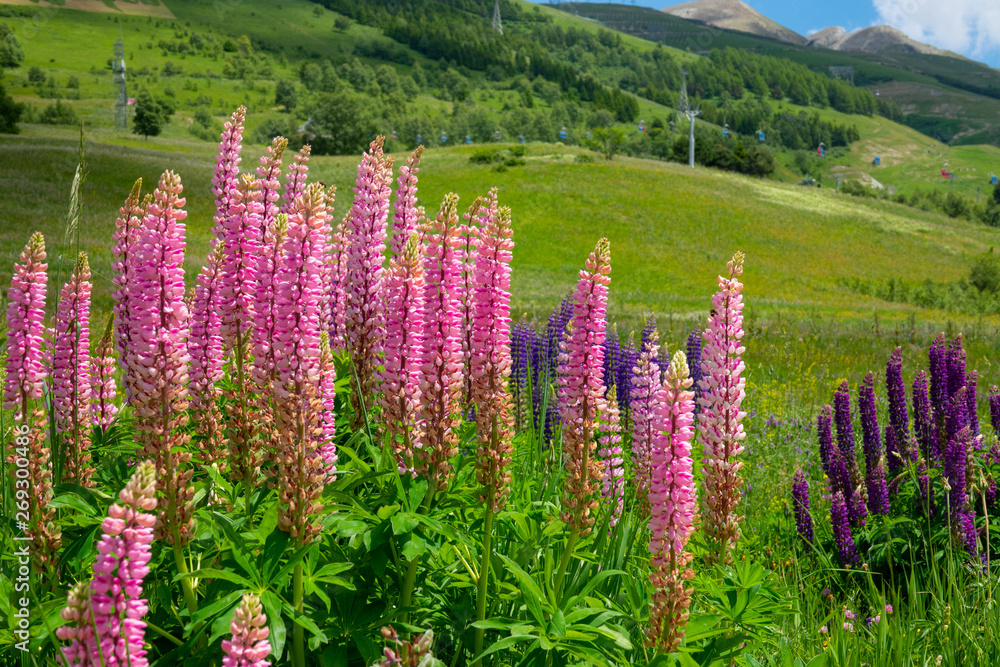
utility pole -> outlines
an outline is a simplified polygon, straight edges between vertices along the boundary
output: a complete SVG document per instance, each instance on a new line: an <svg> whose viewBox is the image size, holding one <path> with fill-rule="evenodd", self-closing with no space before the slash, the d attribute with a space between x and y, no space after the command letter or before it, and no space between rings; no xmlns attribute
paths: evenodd
<svg viewBox="0 0 1000 667"><path fill-rule="evenodd" d="M114 44L114 56L112 61L112 65L115 96L115 124L117 128L123 129L127 129L127 105L126 82L125 76L126 72L124 55L123 36Z"/></svg>
<svg viewBox="0 0 1000 667"><path fill-rule="evenodd" d="M503 35L503 32L501 20L500 5L499 0L496 0L492 20L492 26L495 31L501 35Z"/></svg>
<svg viewBox="0 0 1000 667"><path fill-rule="evenodd" d="M682 86L678 103L678 111L689 119L689 166L693 168L695 165L695 136L694 131L695 121L695 117L701 114L700 105L692 110L689 101L686 88L686 79L687 71L682 69Z"/></svg>

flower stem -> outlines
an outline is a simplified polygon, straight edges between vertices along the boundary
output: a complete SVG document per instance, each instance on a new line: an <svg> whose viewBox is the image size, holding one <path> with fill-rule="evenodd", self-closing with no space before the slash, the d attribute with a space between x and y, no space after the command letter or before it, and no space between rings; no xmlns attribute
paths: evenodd
<svg viewBox="0 0 1000 667"><path fill-rule="evenodd" d="M492 552L492 527L494 516L492 505L492 498L488 498L484 524L483 553L479 575L477 595L477 621L484 621L486 614L489 571ZM484 629L477 626L475 634L474 655L478 655L483 651L484 637ZM480 667L482 661L477 659L472 667Z"/></svg>
<svg viewBox="0 0 1000 667"><path fill-rule="evenodd" d="M293 647L294 663L295 667L305 667L304 629L297 621L293 628ZM293 576L293 606L299 613L303 613L303 567L301 561L295 565Z"/></svg>
<svg viewBox="0 0 1000 667"><path fill-rule="evenodd" d="M198 608L195 590L191 578L185 578L180 581L187 609L192 619ZM173 546L173 550L176 566L180 574L187 574L189 571L183 553L182 548L177 541ZM199 648L204 648L208 645L203 633L199 638L197 644Z"/></svg>
<svg viewBox="0 0 1000 667"><path fill-rule="evenodd" d="M560 564L556 577L555 584L555 590L558 597L557 599L561 599L561 590L564 577L574 549L579 537L579 528L573 527L569 536Z"/></svg>

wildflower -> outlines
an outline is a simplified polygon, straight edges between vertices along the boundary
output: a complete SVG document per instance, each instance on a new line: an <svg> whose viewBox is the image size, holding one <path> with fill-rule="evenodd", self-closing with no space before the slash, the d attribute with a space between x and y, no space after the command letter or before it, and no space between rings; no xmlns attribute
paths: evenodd
<svg viewBox="0 0 1000 667"><path fill-rule="evenodd" d="M513 433L513 407L508 387L512 364L510 333L510 264L513 246L510 209L502 206L496 212L483 218L484 224L480 230L472 282L471 363L471 397L476 410L476 419L480 445L477 452L477 478L482 488L480 502L489 503L494 513L504 507L511 477L508 471ZM496 189L490 192L489 200L495 209Z"/></svg>
<svg viewBox="0 0 1000 667"><path fill-rule="evenodd" d="M400 473L414 470L413 454L421 445L421 358L424 353L425 292L424 275L417 235L413 232L401 252L391 259L384 284L386 297L386 338L384 344L385 355L378 376L381 387L379 399L384 411L383 420L399 464Z"/></svg>
<svg viewBox="0 0 1000 667"><path fill-rule="evenodd" d="M931 406L931 402L928 392L927 375L925 371L921 370L915 376L912 387L912 395L914 419L914 427L924 460L930 462L941 458L941 454ZM890 475L894 474L893 470L898 469L898 462L894 464L890 460Z"/></svg>
<svg viewBox="0 0 1000 667"><path fill-rule="evenodd" d="M886 604L885 606L885 610L886 614L892 614L893 612L893 608L891 604Z"/></svg>
<svg viewBox="0 0 1000 667"><path fill-rule="evenodd" d="M850 399L848 383L845 379L840 385L834 394L834 422L836 426L837 442L839 450L849 475L849 480L846 486L842 487L851 525L860 527L864 525L867 509L863 498L854 490L859 488L861 480L856 458L856 448L850 411Z"/></svg>
<svg viewBox="0 0 1000 667"><path fill-rule="evenodd" d="M213 236L217 239L223 238L224 233L223 229L230 214L230 201L239 179L241 158L243 126L246 113L246 106L240 106L225 124L222 132L214 174L212 180L212 191L216 198L216 211L213 221Z"/></svg>
<svg viewBox="0 0 1000 667"><path fill-rule="evenodd" d="M457 195L447 194L444 199L436 219L428 222L424 230L425 317L421 391L425 424L424 445L419 451L419 472L427 477L433 488L445 488L451 473L450 457L457 453L457 429L461 412L461 394L463 382L462 342L460 336L461 314L458 301L461 269L458 251L458 234Z"/></svg>
<svg viewBox="0 0 1000 667"><path fill-rule="evenodd" d="M323 372L320 318L327 223L326 196L320 184L312 184L306 188L294 213L290 216L279 271L276 278L275 323L276 366L273 394L277 442L275 484L279 489L279 528L287 532L301 545L310 543L321 527L312 517L323 509L318 500L328 476L327 464L319 454L315 434L323 432Z"/></svg>
<svg viewBox="0 0 1000 667"><path fill-rule="evenodd" d="M111 506L102 526L103 534L97 545L98 557L93 566L93 577L89 585L80 584L71 591L69 603L61 614L71 625L59 628L56 633L62 640L70 639L70 645L62 649L67 661L73 664L105 664L127 664L133 667L145 667L144 630L146 625L142 618L148 610L147 600L141 597L143 580L148 574L156 515L149 513L158 506L155 499L156 471L151 460L138 465L127 486L119 493L119 502Z"/></svg>
<svg viewBox="0 0 1000 667"><path fill-rule="evenodd" d="M969 432L967 428L963 428L953 438L948 441L945 451L943 466L943 473L950 487L949 496L950 511L954 513L963 511L968 499L966 481L966 469L967 465ZM952 401L953 406L961 404L962 397L960 394L957 399Z"/></svg>
<svg viewBox="0 0 1000 667"><path fill-rule="evenodd" d="M57 309L55 337L52 362L52 396L55 432L63 435L65 454L63 479L85 487L92 486L90 461L91 401L91 367L89 329L91 293L90 271L86 253L80 253L74 271L62 289Z"/></svg>
<svg viewBox="0 0 1000 667"><path fill-rule="evenodd" d="M335 411L336 391L336 371L329 343L328 332L321 330L319 379L319 404L321 429L317 439L316 448L312 455L321 457L324 466L328 481L333 481L337 469L338 455L335 441L336 433L336 415Z"/></svg>
<svg viewBox="0 0 1000 667"><path fill-rule="evenodd" d="M944 334L940 333L931 344L928 351L930 380L930 395L931 405L934 413L940 421L945 413L946 402L950 395L948 389L948 354ZM941 424L939 420L938 429L940 430Z"/></svg>
<svg viewBox="0 0 1000 667"><path fill-rule="evenodd" d="M386 641L395 644L397 648L384 648L383 652L384 658L372 667L422 667L436 663L432 652L433 642L433 630L427 630L411 642L400 640L393 626L384 626L381 630L381 634Z"/></svg>
<svg viewBox="0 0 1000 667"><path fill-rule="evenodd" d="M364 153L358 169L355 189L355 198L344 230L346 243L345 264L347 281L345 287L346 342L356 376L356 396L368 400L375 395L375 372L379 364L384 337L385 319L383 288L383 264L391 183L392 158L383 154L384 137L379 136L370 144L370 152ZM364 416L364 410L356 409L353 426L359 427Z"/></svg>
<svg viewBox="0 0 1000 667"><path fill-rule="evenodd" d="M416 207L417 184L420 159L424 148L421 144L413 152L400 169L394 207L395 211L393 218L391 245L392 256L397 256L401 254L411 235L416 234L424 218L424 212L423 207Z"/></svg>
<svg viewBox="0 0 1000 667"><path fill-rule="evenodd" d="M850 609L846 609L844 613L845 613L845 618L849 620L853 620L856 618L856 614L852 611Z"/></svg>
<svg viewBox="0 0 1000 667"><path fill-rule="evenodd" d="M832 598L833 597L832 592L829 588L824 588L821 593L821 597L825 598L828 597Z"/></svg>
<svg viewBox="0 0 1000 667"><path fill-rule="evenodd" d="M965 379L966 397L966 413L969 426L973 437L979 436L980 432L977 407L977 392L978 376L977 371L973 370L968 372Z"/></svg>
<svg viewBox="0 0 1000 667"><path fill-rule="evenodd" d="M705 511L705 531L710 545L709 562L730 562L730 550L738 539L740 518L735 512L741 498L739 490L742 480L739 474L742 464L737 458L745 449L741 442L745 436L741 422L746 413L741 410L746 384L741 374L745 366L741 359L744 349L741 344L743 303L741 293L743 286L738 279L743 270L743 253L737 252L727 266L730 277L718 276L719 291L713 297L713 314L704 333L705 347L702 362L702 394L698 428L705 455L705 491L702 495Z"/></svg>
<svg viewBox="0 0 1000 667"><path fill-rule="evenodd" d="M689 391L691 382L684 352L678 350L673 357L665 377L656 394L656 435L652 450L653 472L649 497L651 508L650 526L651 534L649 547L653 572L650 577L654 590L650 611L650 627L647 631L647 644L672 652L676 650L684 636L692 590L683 585L695 575L688 567L694 555L685 552L685 546L693 531L696 500L690 445L694 415L693 392ZM647 347L656 340L654 332Z"/></svg>
<svg viewBox="0 0 1000 667"><path fill-rule="evenodd" d="M168 543L182 546L193 537L193 488L190 484L192 471L184 466L192 456L180 449L189 439L182 429L187 424L189 352L187 346L190 322L184 295L185 210L180 177L168 170L161 177L151 202L139 227L129 266L129 335L126 375L131 378L135 439L140 445L144 456L154 460L159 476L156 486L162 498L156 527L157 539L166 538ZM149 374L149 368L157 368L157 374Z"/></svg>
<svg viewBox="0 0 1000 667"><path fill-rule="evenodd" d="M92 424L103 432L107 430L118 413L119 409L115 402L117 394L117 389L114 377L116 367L113 344L113 317L109 317L105 330L97 346L92 362L93 372L91 378L91 406Z"/></svg>
<svg viewBox="0 0 1000 667"><path fill-rule="evenodd" d="M846 567L857 566L859 559L850 528L848 513L842 492L838 490L834 495L831 504L831 521L833 532L841 563Z"/></svg>
<svg viewBox="0 0 1000 667"><path fill-rule="evenodd" d="M477 197L467 213L463 214L464 223L459 225L458 238L458 252L460 271L458 298L460 314L460 337L462 344L463 368L462 372L463 384L461 402L464 410L470 406L473 379L472 366L474 304L473 300L475 269L483 229L494 224L497 213L497 188L492 188L486 197Z"/></svg>
<svg viewBox="0 0 1000 667"><path fill-rule="evenodd" d="M644 513L649 510L649 496L653 465L652 461L654 444L658 436L658 423L656 415L657 397L660 382L657 358L658 336L654 328L649 334L649 338L642 349L632 374L633 382L631 392L630 408L633 426L632 449L633 456L634 484L636 496Z"/></svg>
<svg viewBox="0 0 1000 667"><path fill-rule="evenodd" d="M819 634L825 635L828 633L828 629L826 625L822 625L818 630Z"/></svg>
<svg viewBox="0 0 1000 667"><path fill-rule="evenodd" d="M872 514L889 514L889 496L885 476L885 470L882 453L882 445L877 420L874 386L874 375L869 371L859 389L858 401L861 420L866 470L865 477L868 498L867 505ZM903 410L905 419L905 394L899 399L904 401ZM899 429L891 425L893 432L897 433ZM893 400L900 397L891 397Z"/></svg>
<svg viewBox="0 0 1000 667"><path fill-rule="evenodd" d="M199 433L202 437L198 451L199 460L208 465L220 458L222 442L221 416L217 402L220 393L215 384L224 377L223 366L221 319L218 307L218 293L221 286L221 265L223 258L223 246L219 244L211 250L206 262L198 276L191 316L191 331L188 346L191 357L190 376L191 409L199 424Z"/></svg>
<svg viewBox="0 0 1000 667"><path fill-rule="evenodd" d="M222 659L222 667L268 667L271 663L265 659L272 650L268 640L269 630L267 623L267 618L257 595L246 593L236 608L230 627L231 638L222 642L222 648L226 655Z"/></svg>
<svg viewBox="0 0 1000 667"><path fill-rule="evenodd" d="M610 267L610 245L603 237L588 258L585 269L580 271L579 279L574 295L573 315L566 338L561 344L558 373L558 395L561 420L563 425L563 451L567 474L564 487L562 520L582 536L588 535L594 520L589 513L598 504L593 499L596 489L596 480L601 474L601 463L595 460L593 435L596 417L604 399L604 388L602 378L603 350L606 328L606 310Z"/></svg>
<svg viewBox="0 0 1000 667"><path fill-rule="evenodd" d="M128 329L128 287L130 280L128 272L129 258L146 205L140 203L142 178L136 180L128 196L120 209L112 239L114 258L112 262L113 275L112 280L113 288L112 297L114 302L113 311L115 336L114 342L120 364L125 365L126 346L130 336ZM126 397L130 394L129 389L126 385Z"/></svg>
<svg viewBox="0 0 1000 667"><path fill-rule="evenodd" d="M327 269L327 275L328 285L325 290L330 301L326 308L329 312L329 320L328 324L331 348L335 350L346 350L346 291L348 278L347 273L347 244L346 229L350 214L349 212L336 227L331 238L330 249L330 263Z"/></svg>
<svg viewBox="0 0 1000 667"><path fill-rule="evenodd" d="M44 239L41 233L35 232L20 255L20 263L15 265L10 288L7 292L7 350L4 407L15 411L15 418L24 421L27 417L28 401L41 399L43 383L47 375L43 349L47 270Z"/></svg>
<svg viewBox="0 0 1000 667"><path fill-rule="evenodd" d="M603 464L603 475L602 498L610 508L609 526L613 529L621 518L624 508L624 460L622 456L620 414L617 400L616 387L612 385L606 398L603 411L598 414L598 440L600 447L598 455Z"/></svg>
<svg viewBox="0 0 1000 667"><path fill-rule="evenodd" d="M855 631L852 623L845 621L843 624L843 629L846 631L851 632Z"/></svg>
<svg viewBox="0 0 1000 667"><path fill-rule="evenodd" d="M802 470L798 470L795 475L792 487L793 504L797 530L800 538L806 544L812 544L813 540L813 526L812 519L809 508L808 482Z"/></svg>
<svg viewBox="0 0 1000 667"><path fill-rule="evenodd" d="M295 207L295 203L299 196L304 192L308 175L308 164L311 148L307 143L295 156L293 164L290 164L286 173L286 180L282 204L280 212L290 215Z"/></svg>
<svg viewBox="0 0 1000 667"><path fill-rule="evenodd" d="M265 228L274 222L280 210L278 203L280 196L279 191L281 186L280 181L283 154L289 140L279 136L273 139L271 145L266 148L266 152L260 159L260 164L256 170L257 178L254 185L260 190L260 201L262 205L262 227Z"/></svg>

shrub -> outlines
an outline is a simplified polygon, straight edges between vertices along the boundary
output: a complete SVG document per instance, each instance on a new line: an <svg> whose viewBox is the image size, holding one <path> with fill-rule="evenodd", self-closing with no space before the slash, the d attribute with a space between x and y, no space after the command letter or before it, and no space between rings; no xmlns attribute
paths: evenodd
<svg viewBox="0 0 1000 667"><path fill-rule="evenodd" d="M78 123L79 119L73 108L68 104L64 104L61 100L57 100L55 103L48 106L42 111L39 119L41 123L55 125L74 125Z"/></svg>

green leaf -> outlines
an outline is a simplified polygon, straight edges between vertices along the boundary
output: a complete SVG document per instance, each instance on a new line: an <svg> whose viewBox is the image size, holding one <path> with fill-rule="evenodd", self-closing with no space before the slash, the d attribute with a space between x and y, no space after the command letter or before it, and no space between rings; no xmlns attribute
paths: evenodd
<svg viewBox="0 0 1000 667"><path fill-rule="evenodd" d="M282 557L286 550L289 539L289 534L281 530L277 530L272 532L267 538L261 556L261 561L263 565L264 578L271 582L273 573L278 566Z"/></svg>
<svg viewBox="0 0 1000 667"><path fill-rule="evenodd" d="M286 613L293 619L293 622L308 630L312 635L320 640L320 643L325 643L329 641L324 632L306 615L297 611L294 607L286 603L282 603L282 607Z"/></svg>
<svg viewBox="0 0 1000 667"><path fill-rule="evenodd" d="M532 635L516 635L499 640L493 644L480 655L475 657L473 661L479 661L483 658L492 654L521 642L533 640L538 638Z"/></svg>
<svg viewBox="0 0 1000 667"><path fill-rule="evenodd" d="M355 520L344 520L337 523L334 527L337 536L343 539L348 539L365 532L368 528L368 524L363 521Z"/></svg>
<svg viewBox="0 0 1000 667"><path fill-rule="evenodd" d="M286 642L286 627L282 616L281 616L282 602L274 592L267 590L261 596L261 601L267 615L270 633L269 638L271 642L276 663L281 664L280 660L284 646Z"/></svg>
<svg viewBox="0 0 1000 667"><path fill-rule="evenodd" d="M409 561L419 558L427 549L427 542L422 538L419 535L413 534L402 549L402 555Z"/></svg>
<svg viewBox="0 0 1000 667"><path fill-rule="evenodd" d="M411 482L408 494L409 501L411 510L418 508L421 504L426 494L428 486L427 480L423 478L420 478Z"/></svg>
<svg viewBox="0 0 1000 667"><path fill-rule="evenodd" d="M409 533L415 529L419 523L417 517L409 513L398 513L390 517L394 535L400 535Z"/></svg>
<svg viewBox="0 0 1000 667"><path fill-rule="evenodd" d="M260 542L264 543L268 537L277 526L278 518L278 507L276 503L268 506L265 511L260 523L254 533Z"/></svg>
<svg viewBox="0 0 1000 667"><path fill-rule="evenodd" d="M807 667L826 667L827 663L827 654L822 653L815 656L811 659L807 665Z"/></svg>
<svg viewBox="0 0 1000 667"><path fill-rule="evenodd" d="M554 636L558 638L563 638L566 634L566 619L561 609L557 609L555 613L553 614L550 627Z"/></svg>
<svg viewBox="0 0 1000 667"><path fill-rule="evenodd" d="M89 517L98 517L98 510L77 495L72 493L66 493L55 497L49 502L49 506L57 508L68 507L78 511Z"/></svg>
<svg viewBox="0 0 1000 667"><path fill-rule="evenodd" d="M192 631L197 624L205 620L223 612L228 608L235 608L245 591L233 591L221 599L207 606L201 607L197 610L188 623L184 626L184 634L187 635Z"/></svg>
<svg viewBox="0 0 1000 667"><path fill-rule="evenodd" d="M191 578L220 579L232 582L240 585L248 589L254 589L255 587L253 583L240 575L227 571L209 568L205 568L187 573L179 573L173 577L173 581L178 581Z"/></svg>

